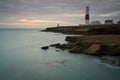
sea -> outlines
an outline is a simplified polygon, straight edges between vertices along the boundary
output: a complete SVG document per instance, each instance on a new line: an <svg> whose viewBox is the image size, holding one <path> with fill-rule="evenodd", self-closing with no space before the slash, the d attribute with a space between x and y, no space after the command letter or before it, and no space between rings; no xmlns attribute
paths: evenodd
<svg viewBox="0 0 120 80"><path fill-rule="evenodd" d="M60 50L53 47L50 47L50 48L46 50L42 50L41 47L50 45L56 43L63 43L61 44L67 43L65 40L66 36L70 36L64 34L48 32L43 32L39 31L42 29L23 29L7 28L3 29L4 28L0 29L0 80L120 80L120 69L119 67L115 67L101 62L99 58L100 57L81 54L72 54L70 53L66 50Z"/></svg>

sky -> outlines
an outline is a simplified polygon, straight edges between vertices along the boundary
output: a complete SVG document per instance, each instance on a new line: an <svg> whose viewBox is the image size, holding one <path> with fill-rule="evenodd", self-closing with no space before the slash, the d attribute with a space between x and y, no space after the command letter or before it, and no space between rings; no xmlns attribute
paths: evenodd
<svg viewBox="0 0 120 80"><path fill-rule="evenodd" d="M30 27L34 28L38 27L53 27L57 25L58 22L61 26L68 25L74 25L85 24L85 19L84 21L86 5L90 7L90 22L94 20L97 20L101 22L102 23L104 23L104 20L109 19L113 19L114 23L115 23L120 20L120 0L0 0L0 28L9 27L15 27L15 28L25 27L29 28Z"/></svg>

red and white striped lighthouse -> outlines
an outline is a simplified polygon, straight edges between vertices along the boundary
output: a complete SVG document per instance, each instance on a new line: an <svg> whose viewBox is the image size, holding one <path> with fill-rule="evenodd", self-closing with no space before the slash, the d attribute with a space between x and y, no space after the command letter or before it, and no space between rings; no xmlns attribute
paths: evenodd
<svg viewBox="0 0 120 80"><path fill-rule="evenodd" d="M89 25L89 16L90 18L89 13L89 6L87 6L86 9L85 20L85 25Z"/></svg>

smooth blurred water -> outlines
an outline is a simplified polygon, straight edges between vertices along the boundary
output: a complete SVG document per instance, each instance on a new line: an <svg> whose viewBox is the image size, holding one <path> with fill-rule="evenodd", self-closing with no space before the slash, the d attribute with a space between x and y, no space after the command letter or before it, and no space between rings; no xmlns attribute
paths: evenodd
<svg viewBox="0 0 120 80"><path fill-rule="evenodd" d="M38 31L40 30L34 29L9 29L0 29L0 80L120 80L120 68L117 68L111 67L101 63L97 57L81 54L70 54L66 51L60 51L62 50L56 51L56 49L54 48L50 48L47 50L46 51L42 50L41 49L40 47L52 44L53 43L58 43L58 42L62 43L66 43L64 40L66 36L66 35L61 34L57 33L43 32Z"/></svg>

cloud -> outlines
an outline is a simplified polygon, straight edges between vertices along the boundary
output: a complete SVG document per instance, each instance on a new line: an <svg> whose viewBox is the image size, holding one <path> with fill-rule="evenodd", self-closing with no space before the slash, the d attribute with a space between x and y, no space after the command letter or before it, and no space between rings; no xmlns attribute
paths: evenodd
<svg viewBox="0 0 120 80"><path fill-rule="evenodd" d="M60 23L64 21L54 20L44 20L32 19L22 19L18 20L19 22L24 23Z"/></svg>
<svg viewBox="0 0 120 80"><path fill-rule="evenodd" d="M84 14L72 13L70 14L61 14L57 16L68 17L84 17L86 15Z"/></svg>
<svg viewBox="0 0 120 80"><path fill-rule="evenodd" d="M100 17L104 17L104 19L110 17L115 19L114 16L119 17L120 15L120 0L0 0L0 22L5 24L0 24L0 26L6 25L10 25L17 24L14 26L22 25L20 26L29 25L36 25L43 24L48 26L50 25L54 26L56 23L60 23L65 25L69 25L74 24L84 23L84 19L85 11L86 6L90 6L90 14L91 18L97 19L101 21L102 21L103 18ZM119 19L117 18L116 18L117 20Z"/></svg>
<svg viewBox="0 0 120 80"><path fill-rule="evenodd" d="M103 17L107 17L116 16L120 16L120 11L115 11L113 12L104 14L100 14L97 16Z"/></svg>

